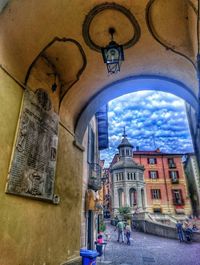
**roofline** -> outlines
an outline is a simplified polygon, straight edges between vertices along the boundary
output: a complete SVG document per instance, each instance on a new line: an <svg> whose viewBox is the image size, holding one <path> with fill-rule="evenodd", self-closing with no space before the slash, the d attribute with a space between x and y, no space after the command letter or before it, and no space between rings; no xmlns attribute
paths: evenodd
<svg viewBox="0 0 200 265"><path fill-rule="evenodd" d="M144 151L146 152L138 151L133 151L133 155L137 155L152 156L170 156L168 155L173 156L183 156L188 154L192 154L190 153L169 153L155 152L156 153L152 152L151 154L151 151Z"/></svg>

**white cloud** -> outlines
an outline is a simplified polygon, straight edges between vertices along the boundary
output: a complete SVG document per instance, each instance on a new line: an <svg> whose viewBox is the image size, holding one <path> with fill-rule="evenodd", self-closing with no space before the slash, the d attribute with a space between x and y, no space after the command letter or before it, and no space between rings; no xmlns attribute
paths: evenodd
<svg viewBox="0 0 200 265"><path fill-rule="evenodd" d="M109 141L110 148L101 152L102 159L106 159L107 163L111 161L114 155L117 151L117 147L121 141L124 126L126 126L126 131L128 135L128 138L134 146L140 146L140 150L152 150L159 146L162 152L177 152L179 153L192 152L193 150L186 117L184 104L183 100L180 99L171 94L156 91L142 91L123 96L114 100L109 103L109 111L108 115L109 121L109 131L110 143Z"/></svg>

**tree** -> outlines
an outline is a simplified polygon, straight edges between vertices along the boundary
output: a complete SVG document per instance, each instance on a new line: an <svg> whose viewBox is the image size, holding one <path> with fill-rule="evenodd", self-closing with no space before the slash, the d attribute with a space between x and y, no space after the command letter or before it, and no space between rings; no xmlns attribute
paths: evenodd
<svg viewBox="0 0 200 265"><path fill-rule="evenodd" d="M130 216L129 216L131 212L131 208L128 206L124 206L126 207L119 207L118 210L119 214L121 215L124 220L130 219Z"/></svg>

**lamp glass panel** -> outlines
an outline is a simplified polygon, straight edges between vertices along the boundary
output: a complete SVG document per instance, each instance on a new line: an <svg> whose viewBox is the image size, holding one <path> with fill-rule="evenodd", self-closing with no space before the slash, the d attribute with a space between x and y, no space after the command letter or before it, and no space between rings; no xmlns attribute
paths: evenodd
<svg viewBox="0 0 200 265"><path fill-rule="evenodd" d="M120 58L120 53L118 49L114 48L109 48L107 51L106 58L107 56L107 63L119 62Z"/></svg>

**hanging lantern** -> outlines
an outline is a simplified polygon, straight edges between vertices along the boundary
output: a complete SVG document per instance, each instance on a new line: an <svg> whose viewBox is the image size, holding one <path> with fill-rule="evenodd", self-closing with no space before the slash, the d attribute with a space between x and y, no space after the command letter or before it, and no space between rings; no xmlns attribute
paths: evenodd
<svg viewBox="0 0 200 265"><path fill-rule="evenodd" d="M108 73L112 74L120 71L121 62L124 61L123 45L118 45L113 39L113 34L115 33L115 29L110 27L109 32L111 35L111 41L108 46L104 47L106 48L101 48L103 59L107 66Z"/></svg>

